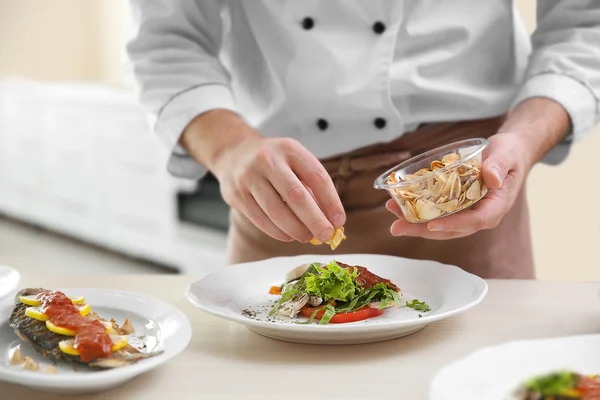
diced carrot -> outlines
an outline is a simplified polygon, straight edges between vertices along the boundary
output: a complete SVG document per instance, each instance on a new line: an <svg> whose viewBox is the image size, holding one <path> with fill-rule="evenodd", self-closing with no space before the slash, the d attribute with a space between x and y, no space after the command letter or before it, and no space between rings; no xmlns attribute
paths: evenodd
<svg viewBox="0 0 600 400"><path fill-rule="evenodd" d="M279 286L272 286L269 291L269 294L278 295L282 294L281 293L281 287Z"/></svg>

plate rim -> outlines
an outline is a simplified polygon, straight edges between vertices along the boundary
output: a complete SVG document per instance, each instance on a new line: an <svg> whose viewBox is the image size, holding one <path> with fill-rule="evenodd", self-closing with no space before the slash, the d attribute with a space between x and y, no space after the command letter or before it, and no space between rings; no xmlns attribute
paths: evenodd
<svg viewBox="0 0 600 400"><path fill-rule="evenodd" d="M52 289L65 292L72 291L94 291L105 295L109 292L136 297L166 307L180 321L181 325L177 331L181 335L181 340L177 341L175 349L169 352L164 352L156 357L145 359L130 366L106 370L101 370L78 375L45 374L41 373L24 374L22 369L11 370L10 365L0 365L0 381L9 382L28 387L38 388L42 387L51 388L84 389L89 386L98 387L111 383L124 381L147 372L164 364L185 351L191 341L192 335L192 328L190 320L183 312L173 305L165 301L152 296L137 292L101 287L72 287ZM8 324L8 321L2 321L1 325Z"/></svg>
<svg viewBox="0 0 600 400"><path fill-rule="evenodd" d="M287 260L309 258L322 258L328 255L306 254L291 256L272 257L264 260L227 265L204 276L187 285L185 292L185 296L190 303L201 310L215 316L255 328L263 328L269 330L281 330L297 332L303 331L308 333L321 332L341 332L364 333L376 331L391 330L401 327L424 325L451 317L464 312L480 304L486 296L489 290L489 284L482 278L454 265L446 264L437 261L412 259L381 254L355 253L345 253L329 256L334 257L351 257L384 258L426 264L433 264L450 269L474 283L478 289L477 296L460 307L443 313L430 315L425 314L422 318L411 320L405 320L389 321L385 324L361 324L357 325L341 324L327 325L326 327L314 324L307 325L289 324L275 324L271 322L255 320L238 315L230 315L219 312L203 305L192 291L192 287L215 274L220 273L223 269L236 268L245 268L269 261L274 263L280 260Z"/></svg>

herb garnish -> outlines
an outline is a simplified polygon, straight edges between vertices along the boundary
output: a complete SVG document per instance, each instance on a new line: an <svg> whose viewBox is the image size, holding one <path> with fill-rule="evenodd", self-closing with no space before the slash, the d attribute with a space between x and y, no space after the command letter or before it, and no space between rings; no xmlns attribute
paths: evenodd
<svg viewBox="0 0 600 400"><path fill-rule="evenodd" d="M420 311L427 312L431 310L430 306L424 302L425 301L421 302L417 299L413 299L415 300L408 301L406 302L406 306L415 310Z"/></svg>

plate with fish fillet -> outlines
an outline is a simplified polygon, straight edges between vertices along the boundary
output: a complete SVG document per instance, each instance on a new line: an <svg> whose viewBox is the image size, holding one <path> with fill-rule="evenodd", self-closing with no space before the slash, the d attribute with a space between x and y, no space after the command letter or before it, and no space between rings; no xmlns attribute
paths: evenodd
<svg viewBox="0 0 600 400"><path fill-rule="evenodd" d="M189 301L205 312L242 324L255 333L271 338L298 343L321 344L354 344L375 342L402 337L419 331L431 323L459 314L479 304L487 293L488 287L484 280L455 266L429 261L408 259L383 255L357 254L343 254L334 256L312 255L273 258L261 261L234 265L222 268L191 284L186 294Z"/></svg>
<svg viewBox="0 0 600 400"><path fill-rule="evenodd" d="M23 288L15 295L10 315L0 323L0 380L14 383L43 391L67 394L79 394L106 390L122 384L134 377L161 365L184 350L191 339L191 327L188 319L182 312L165 302L145 295L108 289L78 289Z"/></svg>

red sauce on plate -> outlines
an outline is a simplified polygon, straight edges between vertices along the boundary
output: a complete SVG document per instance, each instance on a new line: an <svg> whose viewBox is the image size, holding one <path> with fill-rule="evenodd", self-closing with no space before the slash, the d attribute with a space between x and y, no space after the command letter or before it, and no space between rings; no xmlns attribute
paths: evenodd
<svg viewBox="0 0 600 400"><path fill-rule="evenodd" d="M39 308L42 312L48 316L50 321L57 326L75 331L76 335L74 339L74 347L80 354L80 358L82 362L89 362L95 359L110 356L112 353L112 348L113 344L109 335L105 332L106 328L99 321L84 317L79 314L79 310L74 306L69 298L61 292L55 291L46 291L38 294L37 299L41 301Z"/></svg>
<svg viewBox="0 0 600 400"><path fill-rule="evenodd" d="M346 264L336 261L339 266L343 268L348 268L352 269L355 268L358 270L358 274L356 280L360 285L366 289L368 289L374 286L378 283L387 283L393 290L398 291L398 287L395 285L388 279L383 278L367 270L367 268L360 266L350 266Z"/></svg>

